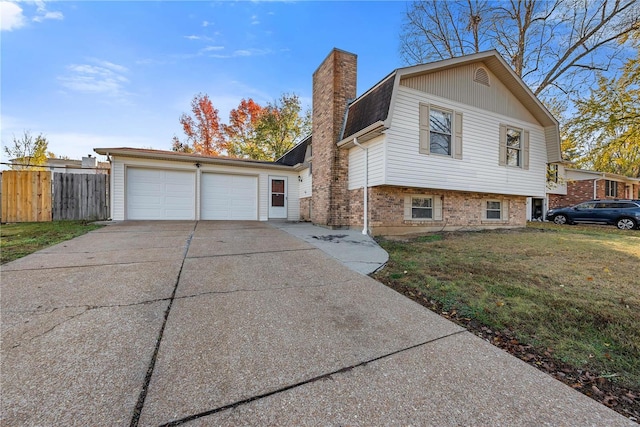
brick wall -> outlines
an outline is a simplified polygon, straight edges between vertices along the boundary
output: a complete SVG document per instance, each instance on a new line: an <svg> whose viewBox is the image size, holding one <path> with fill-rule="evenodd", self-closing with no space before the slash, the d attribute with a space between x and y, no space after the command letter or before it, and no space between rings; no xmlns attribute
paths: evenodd
<svg viewBox="0 0 640 427"><path fill-rule="evenodd" d="M348 153L343 150L338 150L337 146L347 105L356 95L356 74L357 56L334 48L313 75L313 102L312 120L314 176L312 186L312 202L311 219L314 223L333 227L349 225L349 209L347 185L348 173Z"/></svg>
<svg viewBox="0 0 640 427"><path fill-rule="evenodd" d="M369 188L369 226L372 234L404 234L443 230L507 228L522 227L526 226L526 197L479 193L433 190L425 190L403 187L382 186ZM404 211L405 195L423 194L442 198L442 220L414 221L404 219ZM487 199L498 199L508 206L508 218L499 221L483 220L484 201ZM363 227L362 189L350 191L351 207L351 228Z"/></svg>
<svg viewBox="0 0 640 427"><path fill-rule="evenodd" d="M300 221L311 221L312 199L311 197L305 197L299 199L300 205Z"/></svg>

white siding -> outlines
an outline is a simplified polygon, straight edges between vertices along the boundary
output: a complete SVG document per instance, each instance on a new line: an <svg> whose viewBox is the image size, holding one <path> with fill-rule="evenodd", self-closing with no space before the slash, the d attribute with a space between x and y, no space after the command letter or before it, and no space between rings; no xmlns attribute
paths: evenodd
<svg viewBox="0 0 640 427"><path fill-rule="evenodd" d="M381 135L361 145L368 148L368 165L369 169L368 173L369 187L384 184L385 172L385 145L386 135ZM356 146L349 149L349 160L348 189L351 190L364 187L364 175L365 151L359 147Z"/></svg>
<svg viewBox="0 0 640 427"><path fill-rule="evenodd" d="M558 163L558 183L548 182L547 185L547 193L550 194L567 195L567 180L566 171L564 165Z"/></svg>
<svg viewBox="0 0 640 427"><path fill-rule="evenodd" d="M391 185L489 193L544 197L546 188L546 169L547 155L543 129L539 124L526 122L458 103L404 87L399 86L390 128L387 132L386 155L387 159L385 184ZM419 154L419 102L434 103L463 113L463 158L459 160L444 156ZM529 169L499 166L499 123L507 123L530 131L530 146Z"/></svg>
<svg viewBox="0 0 640 427"><path fill-rule="evenodd" d="M202 164L200 169L202 173L211 172L247 175L256 175L258 179L258 220L263 221L268 220L269 195L269 184L268 179L269 175L287 176L288 185L287 189L288 207L288 220L293 221L299 220L299 201L298 197L299 185L296 171L279 170L256 167L248 167ZM140 167L179 170L196 170L195 164L188 162L171 161L118 157L112 155L112 200L111 211L113 220L126 220L125 210L126 200L125 176L127 167ZM199 198L196 202L196 211L199 215L200 205ZM198 176L196 193L199 197L199 180Z"/></svg>
<svg viewBox="0 0 640 427"><path fill-rule="evenodd" d="M302 180L302 182L299 182L299 198L311 197L312 193L312 174L310 174L310 170L311 169L307 168L299 171L299 176Z"/></svg>

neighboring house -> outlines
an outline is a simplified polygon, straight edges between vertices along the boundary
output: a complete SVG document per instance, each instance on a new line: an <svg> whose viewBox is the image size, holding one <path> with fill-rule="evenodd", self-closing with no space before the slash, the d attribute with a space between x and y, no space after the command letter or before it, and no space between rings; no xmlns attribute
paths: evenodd
<svg viewBox="0 0 640 427"><path fill-rule="evenodd" d="M396 70L356 99L356 55L334 48L313 75L313 134L275 162L264 162L192 155L163 151L126 148L99 148L94 151L110 156L112 164L112 219L269 219L308 220L327 227L359 227L373 234L401 234L445 229L523 227L527 218L527 200L546 199L547 164L561 161L558 123L495 50Z"/></svg>
<svg viewBox="0 0 640 427"><path fill-rule="evenodd" d="M60 173L91 174L109 174L110 163L106 162L99 162L97 158L89 154L81 160L54 158L47 158L45 165L34 165L34 167L49 169L51 172ZM13 170L29 170L34 168L25 165L23 159L15 158L10 160L11 166Z"/></svg>
<svg viewBox="0 0 640 427"><path fill-rule="evenodd" d="M571 168L564 165L559 165L557 171L555 185L551 184L548 196L548 209L569 206L593 199L640 199L640 178L632 178L616 174Z"/></svg>

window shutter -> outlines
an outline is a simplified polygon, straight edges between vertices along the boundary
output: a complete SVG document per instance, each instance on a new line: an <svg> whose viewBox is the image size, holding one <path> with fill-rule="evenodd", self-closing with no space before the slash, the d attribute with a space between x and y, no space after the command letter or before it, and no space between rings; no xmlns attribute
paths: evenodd
<svg viewBox="0 0 640 427"><path fill-rule="evenodd" d="M523 133L523 169L528 170L529 168L529 145L530 147L529 138L529 131L524 130Z"/></svg>
<svg viewBox="0 0 640 427"><path fill-rule="evenodd" d="M429 105L421 103L419 105L419 152L422 154L430 154L430 144L429 121Z"/></svg>
<svg viewBox="0 0 640 427"><path fill-rule="evenodd" d="M501 203L501 208L502 210L501 215L501 219L507 221L509 220L509 200L502 200Z"/></svg>
<svg viewBox="0 0 640 427"><path fill-rule="evenodd" d="M442 196L433 196L433 220L436 221L441 221L443 218L443 214L442 210L443 210Z"/></svg>
<svg viewBox="0 0 640 427"><path fill-rule="evenodd" d="M500 125L499 136L499 165L504 166L506 165L506 155L507 151L506 142L506 126L504 125Z"/></svg>
<svg viewBox="0 0 640 427"><path fill-rule="evenodd" d="M454 127L455 127L454 144L454 152L453 154L455 159L462 159L462 112L455 112Z"/></svg>
<svg viewBox="0 0 640 427"><path fill-rule="evenodd" d="M407 220L411 220L412 218L412 203L411 196L405 196L404 201L404 219Z"/></svg>
<svg viewBox="0 0 640 427"><path fill-rule="evenodd" d="M482 211L481 219L483 220L487 220L487 211L488 203L486 200L482 200L481 203L481 213Z"/></svg>

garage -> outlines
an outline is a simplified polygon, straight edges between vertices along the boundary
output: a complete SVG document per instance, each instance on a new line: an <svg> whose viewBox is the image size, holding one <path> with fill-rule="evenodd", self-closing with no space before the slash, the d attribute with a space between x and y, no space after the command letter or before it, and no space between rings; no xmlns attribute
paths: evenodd
<svg viewBox="0 0 640 427"><path fill-rule="evenodd" d="M258 220L258 176L211 173L202 173L201 178L200 218L204 220Z"/></svg>
<svg viewBox="0 0 640 427"><path fill-rule="evenodd" d="M195 220L195 172L174 170L137 168L129 167L126 172L127 219L134 220Z"/></svg>

